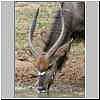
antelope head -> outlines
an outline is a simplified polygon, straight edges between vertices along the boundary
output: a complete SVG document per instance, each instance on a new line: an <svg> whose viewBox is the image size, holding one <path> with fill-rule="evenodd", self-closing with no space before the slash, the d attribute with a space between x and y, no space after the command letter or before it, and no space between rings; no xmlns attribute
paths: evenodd
<svg viewBox="0 0 100 100"><path fill-rule="evenodd" d="M52 74L49 69L50 65L51 67L51 63L50 59L52 56L57 50L59 46L60 44L61 46L61 42L64 37L64 26L65 28L64 23L63 10L61 5L60 8L61 6L60 12L61 20L61 24L62 28L61 29L61 33L57 40L54 44L48 51L44 53L45 52L41 53L37 53L34 49L32 45L32 34L34 34L35 29L37 21L37 19L39 12L39 8L37 9L36 14L34 17L34 19L32 23L31 28L29 31L29 44L32 51L33 56L36 58L36 67L38 71L38 75L37 90L40 92L47 92L51 83L52 83L52 81L54 78L54 73Z"/></svg>

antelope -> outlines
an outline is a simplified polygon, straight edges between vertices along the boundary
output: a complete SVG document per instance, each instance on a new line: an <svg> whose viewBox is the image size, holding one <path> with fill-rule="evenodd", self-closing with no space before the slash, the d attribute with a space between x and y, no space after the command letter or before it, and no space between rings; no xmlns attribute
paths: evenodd
<svg viewBox="0 0 100 100"><path fill-rule="evenodd" d="M30 28L29 33L29 45L32 51L32 55L36 58L36 64L35 68L36 67L38 71L38 75L37 90L40 92L46 92L48 91L51 84L53 80L58 66L57 65L57 60L59 63L59 55L60 57L60 58L65 56L66 55L66 51L68 51L73 41L73 38L71 38L74 28L74 27L78 26L78 22L76 22L76 18L79 22L81 20L77 18L81 16L76 15L78 14L79 13L80 15L79 8L77 6L78 4L74 2L69 2L71 3L65 2L66 6L64 6L64 2L61 2L60 4L59 15L61 19L61 29L59 35L60 36L55 38L57 38L54 44L50 46L49 45L50 40L46 45L48 45L45 47L49 46L49 47L48 51L46 47L44 50L46 52L39 53L35 51L33 46L32 43L32 34L34 34L35 28L37 23L37 19L39 12L39 8L38 8L34 17L34 19ZM67 12L66 17L68 18L66 22L65 19L65 12ZM52 60L52 58L53 56L54 60ZM66 42L62 42L64 41L66 40ZM52 34L51 34L49 35L54 35ZM49 36L50 38L52 37L50 36ZM71 28L72 30L69 29ZM77 11L75 12L73 11ZM75 19L74 17L75 15ZM65 31L66 29L66 33ZM78 13L77 12L78 11Z"/></svg>

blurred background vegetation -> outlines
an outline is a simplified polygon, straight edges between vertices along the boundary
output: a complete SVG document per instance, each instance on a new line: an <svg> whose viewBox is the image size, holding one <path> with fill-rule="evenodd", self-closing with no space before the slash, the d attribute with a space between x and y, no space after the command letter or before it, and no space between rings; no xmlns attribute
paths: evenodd
<svg viewBox="0 0 100 100"><path fill-rule="evenodd" d="M21 48L19 49L24 48L28 46L28 31L30 26L31 26L33 18L34 18L34 15L38 7L40 7L40 12L38 17L36 29L35 31L37 34L42 32L44 31L48 31L50 28L54 19L53 18L57 9L59 8L58 2L48 2L50 3L46 2L26 2L28 3L24 2L16 2L15 8L16 16L16 49Z"/></svg>

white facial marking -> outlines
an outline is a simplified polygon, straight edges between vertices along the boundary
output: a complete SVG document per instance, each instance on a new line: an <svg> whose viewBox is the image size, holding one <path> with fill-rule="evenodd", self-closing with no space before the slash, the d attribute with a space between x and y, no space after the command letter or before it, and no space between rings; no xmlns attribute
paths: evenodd
<svg viewBox="0 0 100 100"><path fill-rule="evenodd" d="M44 75L46 73L44 72L38 72L38 75Z"/></svg>

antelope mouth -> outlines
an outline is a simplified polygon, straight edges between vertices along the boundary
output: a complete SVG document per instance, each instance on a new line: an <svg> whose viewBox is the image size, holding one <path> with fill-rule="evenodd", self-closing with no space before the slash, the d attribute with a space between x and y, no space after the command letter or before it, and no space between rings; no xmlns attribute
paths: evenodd
<svg viewBox="0 0 100 100"><path fill-rule="evenodd" d="M38 75L38 82L37 89L38 93L46 93L47 91L45 90L47 90L45 85L46 85L44 82L46 78L46 73L44 72L39 72Z"/></svg>
<svg viewBox="0 0 100 100"><path fill-rule="evenodd" d="M37 89L38 93L47 93L46 88L41 86L42 87L38 87Z"/></svg>

